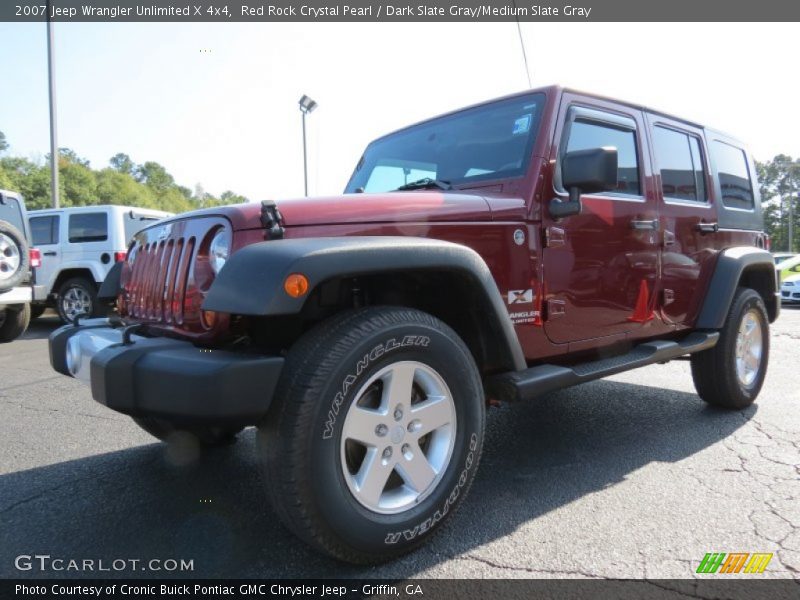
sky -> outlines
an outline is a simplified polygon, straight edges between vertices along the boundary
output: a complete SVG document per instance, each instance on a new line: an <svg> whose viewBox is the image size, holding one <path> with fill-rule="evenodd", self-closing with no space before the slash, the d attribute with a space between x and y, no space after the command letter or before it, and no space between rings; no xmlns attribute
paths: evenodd
<svg viewBox="0 0 800 600"><path fill-rule="evenodd" d="M309 191L312 195L340 193L368 141L392 130L447 111L529 88L516 23L381 23L200 24L56 23L55 34L59 147L70 147L100 169L116 152L127 152L135 162L156 161L165 166L179 184L217 195L230 189L254 200L300 196L303 192L301 118L296 101L306 93L320 105L308 118ZM645 105L727 131L746 142L758 160L766 160L779 153L800 156L800 122L796 108L800 94L800 79L794 66L797 58L796 24L588 23L521 23L533 87L557 83ZM0 23L4 49L0 65L0 130L6 134L13 154L41 160L49 150L46 29L42 23Z"/></svg>

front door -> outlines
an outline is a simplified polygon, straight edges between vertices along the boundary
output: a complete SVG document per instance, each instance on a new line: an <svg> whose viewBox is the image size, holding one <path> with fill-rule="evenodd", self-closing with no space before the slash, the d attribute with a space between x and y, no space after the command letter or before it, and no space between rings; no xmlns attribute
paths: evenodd
<svg viewBox="0 0 800 600"><path fill-rule="evenodd" d="M660 237L656 199L648 185L651 173L647 153L644 118L640 110L565 93L551 156L554 165L553 184L555 196L566 202L569 193L560 184L561 161L566 152L609 146L616 147L618 154L618 184L614 191L582 196L582 214L558 220L551 218L545 206L543 219L546 241L543 257L545 288L546 334L553 343L570 343L608 336L610 341L631 334L640 336L642 328L656 326L654 312L657 293Z"/></svg>

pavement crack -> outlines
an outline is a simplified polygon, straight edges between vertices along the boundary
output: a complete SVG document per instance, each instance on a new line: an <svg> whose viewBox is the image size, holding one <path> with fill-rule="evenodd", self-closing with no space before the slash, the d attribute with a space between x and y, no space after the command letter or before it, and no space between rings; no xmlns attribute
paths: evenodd
<svg viewBox="0 0 800 600"><path fill-rule="evenodd" d="M78 416L104 420L119 421L122 419L79 412L67 411L62 411L61 409L53 408L40 408L29 406L21 402L5 400L0 400L0 403L15 406L21 409L41 413L65 413L71 416Z"/></svg>
<svg viewBox="0 0 800 600"><path fill-rule="evenodd" d="M592 573L578 570L566 570L538 569L504 564L473 554L466 554L455 559L460 560L470 560L482 563L493 568L542 575L556 576L561 575L571 575L594 579L610 579L610 578Z"/></svg>

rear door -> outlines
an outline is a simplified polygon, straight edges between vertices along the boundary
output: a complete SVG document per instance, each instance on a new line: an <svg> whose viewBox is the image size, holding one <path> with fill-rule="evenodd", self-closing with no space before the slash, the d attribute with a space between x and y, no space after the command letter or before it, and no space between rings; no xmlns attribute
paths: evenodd
<svg viewBox="0 0 800 600"><path fill-rule="evenodd" d="M607 337L609 342L632 333L639 334L643 328L653 329L653 304L658 278L658 249L659 237L656 200L647 186L650 172L643 116L640 110L592 98L564 93L551 159L555 165L554 190L556 196L566 202L569 193L560 185L560 167L564 154L569 151L609 146L617 148L619 160L617 189L611 192L582 195L582 214L555 221L545 209L543 218L546 240L543 256L547 316L544 329L551 342L572 344L584 340Z"/></svg>
<svg viewBox="0 0 800 600"><path fill-rule="evenodd" d="M714 265L719 234L716 229L717 209L712 200L712 185L708 158L709 154L702 129L659 115L648 114L652 143L656 188L659 199L663 233L662 266L662 310L665 320L679 327L691 325L700 309L707 282Z"/></svg>
<svg viewBox="0 0 800 600"><path fill-rule="evenodd" d="M36 284L45 285L48 293L52 291L52 286L57 275L61 259L60 236L60 214L50 214L48 215L37 215L29 217L32 239L32 245L40 250L42 263L40 267L36 269Z"/></svg>

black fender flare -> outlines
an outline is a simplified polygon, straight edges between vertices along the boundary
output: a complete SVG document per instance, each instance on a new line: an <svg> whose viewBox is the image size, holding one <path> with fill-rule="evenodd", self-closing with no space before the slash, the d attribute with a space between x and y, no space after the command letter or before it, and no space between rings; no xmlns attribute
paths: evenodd
<svg viewBox="0 0 800 600"><path fill-rule="evenodd" d="M506 363L509 369L518 370L526 368L524 356L501 294L484 260L473 250L463 245L437 240L413 237L355 236L351 237L286 239L256 243L245 247L234 253L226 263L211 286L202 306L204 310L251 316L291 315L300 313L307 298L317 285L336 277L349 277L379 273L410 271L443 271L456 272L468 278L471 286L480 295L486 314L482 316L489 324L498 344L502 344L508 359ZM285 278L292 273L302 273L309 281L309 293L300 298L294 298L285 293L283 285Z"/></svg>
<svg viewBox="0 0 800 600"><path fill-rule="evenodd" d="M696 329L719 329L723 327L735 293L738 286L749 277L759 274L757 290L762 296L766 306L770 322L774 322L780 312L780 299L774 260L771 254L763 249L747 246L731 247L720 252L714 270L696 325Z"/></svg>
<svg viewBox="0 0 800 600"><path fill-rule="evenodd" d="M115 300L119 294L120 288L120 279L124 261L121 261L114 264L107 274L98 291L97 298L101 300Z"/></svg>

